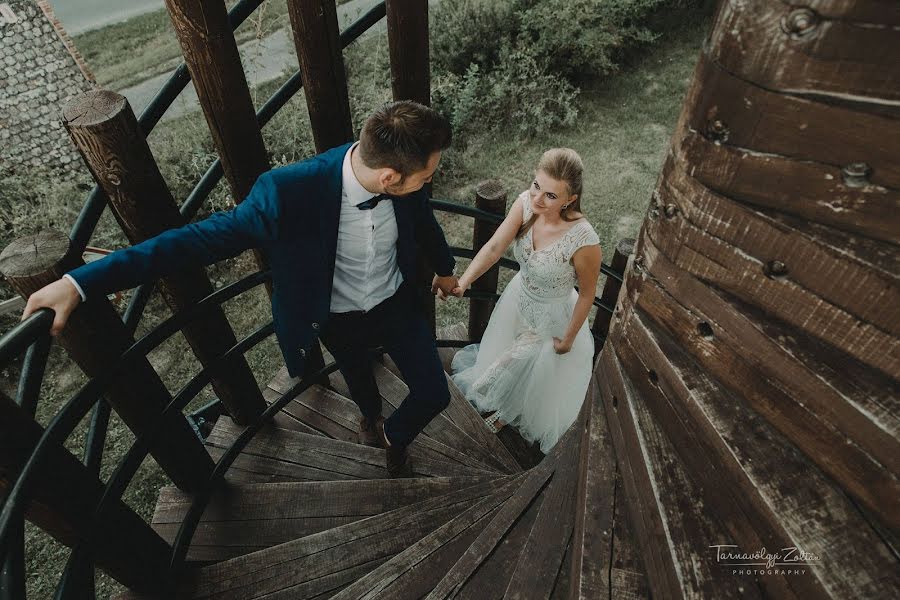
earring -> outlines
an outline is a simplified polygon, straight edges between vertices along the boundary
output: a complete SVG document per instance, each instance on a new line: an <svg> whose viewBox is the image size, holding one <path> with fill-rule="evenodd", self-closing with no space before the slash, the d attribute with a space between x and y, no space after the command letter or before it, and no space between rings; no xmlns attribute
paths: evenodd
<svg viewBox="0 0 900 600"><path fill-rule="evenodd" d="M567 209L569 205L567 204L566 204L562 206L562 209L565 210Z"/></svg>

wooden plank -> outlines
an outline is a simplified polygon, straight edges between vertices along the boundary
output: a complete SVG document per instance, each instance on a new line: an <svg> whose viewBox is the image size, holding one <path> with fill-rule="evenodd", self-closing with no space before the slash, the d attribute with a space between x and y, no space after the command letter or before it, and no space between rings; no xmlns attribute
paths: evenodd
<svg viewBox="0 0 900 600"><path fill-rule="evenodd" d="M500 508L518 489L522 481L521 476L501 487L496 493L484 498L415 543L335 596L335 600L347 600L365 595L369 597L389 597L383 595L389 585L446 545L452 542L459 536L485 526Z"/></svg>
<svg viewBox="0 0 900 600"><path fill-rule="evenodd" d="M515 486L518 480L505 477L499 477L488 482L458 490L408 506L248 555L199 569L182 590L183 597L227 599L260 597L349 568L394 555L465 511L482 499Z"/></svg>
<svg viewBox="0 0 900 600"><path fill-rule="evenodd" d="M358 479L358 475L350 475L315 467L263 456L240 453L226 473L226 479L235 483L253 483L307 481L324 481L348 479ZM225 453L225 449L214 446L208 444L207 449L211 456L216 460L220 459Z"/></svg>
<svg viewBox="0 0 900 600"><path fill-rule="evenodd" d="M804 263L803 245L796 248L785 245L773 228L766 228L760 221L752 223L752 227L761 229L732 243L703 230L681 216L695 209L684 193L673 192L674 188L664 184L659 190L660 195L679 208L676 217L647 219L643 232L673 264L681 270L723 290L845 351L852 356L881 370L891 377L900 378L900 340L897 336L900 320L892 323L889 318L896 308L861 309L866 299L846 283L835 283L841 273L856 274L856 289L877 290L875 300L893 298L897 288L896 283L881 289L874 288L880 280L871 270L852 269L850 264L831 255L829 261L819 266ZM756 235L779 246L776 254L761 249L753 256ZM771 265L776 261L782 264L782 270L773 274ZM816 277L803 275L804 269L810 269ZM839 291L846 292L846 297L838 298Z"/></svg>
<svg viewBox="0 0 900 600"><path fill-rule="evenodd" d="M900 120L868 111L863 108L842 106L775 92L768 86L755 84L718 65L703 53L696 68L694 82L687 95L685 111L674 139L677 148L680 138L689 133L697 133L726 146L812 163L812 167L821 169L832 167L842 168L857 162L864 162L872 169L868 179L870 184L889 188L895 192L900 188L900 167L893 158L900 149ZM863 135L862 132L877 132L877 135Z"/></svg>
<svg viewBox="0 0 900 600"><path fill-rule="evenodd" d="M685 171L710 190L754 207L777 210L789 215L892 244L896 244L900 204L900 191L877 185L859 185L846 182L839 166L748 150L726 144L712 142L695 131L684 133L676 150L685 162ZM898 257L887 247L880 251L879 261L886 264L885 270L896 274ZM763 181L778 181L776 186L759 185Z"/></svg>
<svg viewBox="0 0 900 600"><path fill-rule="evenodd" d="M758 0L749 4L738 0L728 0L721 5L711 38L707 44L711 57L729 71L768 88L802 94L815 94L838 98L852 98L876 104L896 104L900 97L900 76L895 61L900 45L896 28L884 26L897 16L895 7L884 16L871 12L886 3L874 1L831 3L831 18L825 18L803 7L792 7L779 0ZM870 22L853 22L843 19L846 9L860 15L851 7L856 4L868 6Z"/></svg>
<svg viewBox="0 0 900 600"><path fill-rule="evenodd" d="M898 483L895 469L897 454L890 451L898 441L872 420L872 414L862 411L852 414L859 409L818 381L816 386L802 387L813 376L758 331L754 336L748 318L719 300L710 311L711 292L701 285L690 286L687 276L682 276L677 284L682 286L677 297L670 296L649 280L642 281L637 299L639 306L687 349L707 372L725 385L786 436L815 463L888 523L897 524ZM660 275L669 268L653 254L653 248L648 240L646 250ZM698 331L697 320L714 327L712 339ZM771 349L780 350L777 354L754 355ZM884 456L888 465L879 463L874 456ZM743 324L740 330L732 329L734 323ZM845 417L854 419L849 429ZM874 436L879 441L874 445L868 435ZM824 398L815 397L821 390L826 394ZM887 452L876 447L886 443ZM668 284L676 283L669 277L664 277ZM688 301L683 293L694 294ZM690 314L682 303L692 308Z"/></svg>
<svg viewBox="0 0 900 600"><path fill-rule="evenodd" d="M700 493L685 471L671 445L646 411L625 377L613 350L618 344L618 333L614 328L612 337L601 354L601 369L598 376L619 463L623 468L627 507L636 525L640 549L647 566L651 591L653 598L762 598L756 577L743 580L744 586L735 586L733 577L714 565L714 556L708 555L708 546L728 539L727 534L713 522L696 500Z"/></svg>
<svg viewBox="0 0 900 600"><path fill-rule="evenodd" d="M189 549L188 560L219 561L286 542L410 504L485 481L477 478L431 478L420 479L270 484L227 486L213 495L200 520ZM161 490L152 523L153 529L169 542L173 540L192 502L192 497L169 487Z"/></svg>
<svg viewBox="0 0 900 600"><path fill-rule="evenodd" d="M610 580L609 597L616 600L644 600L650 597L649 585L641 556L637 549L637 545L634 536L634 528L630 525L625 504L624 490L620 474L617 469L615 485L615 508L609 580Z"/></svg>
<svg viewBox="0 0 900 600"><path fill-rule="evenodd" d="M573 532L575 520L575 499L580 462L580 451L586 419L590 412L590 405L585 405L576 421L565 436L556 446L562 446L552 479L545 493L545 498L528 540L522 552L504 597L512 599L548 599L551 595Z"/></svg>
<svg viewBox="0 0 900 600"><path fill-rule="evenodd" d="M462 393L447 375L447 382L451 397L450 403L442 414L479 444L493 454L493 456L503 464L502 472L513 473L521 471L522 467L509 450L499 439L496 435L490 432L485 426L482 418L476 409L467 401ZM389 357L385 356L384 366L398 378L403 379L396 365Z"/></svg>
<svg viewBox="0 0 900 600"><path fill-rule="evenodd" d="M612 444L596 378L592 376L585 403L588 411L581 448L575 506L576 518L574 527L570 597L585 600L609 597L610 585L609 579L612 541L615 518L615 503L616 468Z"/></svg>
<svg viewBox="0 0 900 600"><path fill-rule="evenodd" d="M272 428L256 435L241 454L259 456L287 463L295 463L354 477L380 479L387 478L384 450L338 440ZM491 472L477 465L473 467L438 458L428 449L414 443L410 450L414 473L423 476L450 476L483 475ZM207 438L207 443L224 448L231 444L242 431L226 420Z"/></svg>
<svg viewBox="0 0 900 600"><path fill-rule="evenodd" d="M438 414L433 420L426 425L423 431L427 436L448 446L459 450L475 458L480 462L502 472L513 469L508 465L489 449L482 446L477 442L465 431L457 426L448 418L442 414ZM406 397L409 391L405 383L381 364L373 364L373 373L382 397L396 410Z"/></svg>
<svg viewBox="0 0 900 600"><path fill-rule="evenodd" d="M460 558L436 584L426 600L440 600L452 597L464 586L473 574L501 543L520 517L534 502L553 475L557 465L556 460L548 458L542 464L528 472L521 486L508 501L504 504Z"/></svg>

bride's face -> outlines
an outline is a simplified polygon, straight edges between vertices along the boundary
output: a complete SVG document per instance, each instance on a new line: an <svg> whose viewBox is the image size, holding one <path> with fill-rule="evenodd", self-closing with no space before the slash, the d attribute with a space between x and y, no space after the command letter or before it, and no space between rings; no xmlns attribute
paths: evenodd
<svg viewBox="0 0 900 600"><path fill-rule="evenodd" d="M560 214L563 206L569 204L573 199L568 190L568 186L566 182L554 179L541 170L537 170L530 189L532 212L537 215L546 214Z"/></svg>

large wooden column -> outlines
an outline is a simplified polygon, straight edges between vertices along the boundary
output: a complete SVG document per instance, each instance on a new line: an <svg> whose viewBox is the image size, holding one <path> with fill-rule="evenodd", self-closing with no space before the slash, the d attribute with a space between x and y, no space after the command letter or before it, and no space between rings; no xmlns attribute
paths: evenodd
<svg viewBox="0 0 900 600"><path fill-rule="evenodd" d="M475 193L475 203L477 208L501 216L505 214L508 195L507 190L499 180L487 180L477 185ZM470 301L468 327L468 339L475 341L480 341L489 321L496 302L493 300L472 298ZM475 221L473 229L473 250L477 253L490 239L497 230L498 225L481 221ZM496 293L499 279L499 265L494 265L471 286L473 290L492 293Z"/></svg>
<svg viewBox="0 0 900 600"><path fill-rule="evenodd" d="M89 299L75 310L57 340L70 356L90 378L98 377L108 370L134 341L110 302L103 297ZM84 262L72 251L69 240L64 234L46 230L35 235L13 241L0 255L0 271L12 287L24 298L61 277ZM105 396L112 407L136 436L146 434L172 397L148 360L144 358L134 362L132 367L118 374L107 388ZM151 447L151 453L160 466L178 487L186 491L200 490L211 475L213 464L200 439L196 436L185 418L180 413L171 415L162 426L162 431Z"/></svg>
<svg viewBox="0 0 900 600"><path fill-rule="evenodd" d="M196 91L235 201L239 203L246 197L259 175L270 168L260 129L224 2L200 0L166 0L166 4ZM266 268L267 262L258 249L255 254L261 268Z"/></svg>
<svg viewBox="0 0 900 600"><path fill-rule="evenodd" d="M123 96L110 91L94 90L78 96L63 109L64 123L95 179L107 195L113 213L132 245L151 238L168 229L182 226L186 223L160 172L128 102ZM240 424L247 425L264 410L266 405L244 356L237 356L216 372L212 382L213 389L234 420ZM238 342L222 309L215 307L206 315L185 326L183 332L199 361L206 367ZM202 267L196 267L162 280L160 289L169 307L176 313L215 291Z"/></svg>
<svg viewBox="0 0 900 600"><path fill-rule="evenodd" d="M26 517L66 546L74 547L91 538L92 556L97 565L118 581L132 589L151 591L164 589L169 575L168 563L172 548L122 501L111 502L102 522L95 525L93 518L104 491L103 483L62 446L50 448L39 467L40 472L36 478L27 504ZM44 431L26 411L0 392L0 499L5 497Z"/></svg>
<svg viewBox="0 0 900 600"><path fill-rule="evenodd" d="M353 140L353 135L347 87L340 40L335 0L288 0L288 6L308 110L317 153Z"/></svg>
<svg viewBox="0 0 900 600"><path fill-rule="evenodd" d="M597 372L632 521L636 527L654 597L889 598L900 589L896 556L886 542L900 533L900 254L897 243L900 225L900 81L900 5L872 0L812 1L802 8L777 0L725 0L700 57L660 180L651 200L624 289ZM812 555L770 574L739 575L709 546L732 543L735 554L794 547Z"/></svg>

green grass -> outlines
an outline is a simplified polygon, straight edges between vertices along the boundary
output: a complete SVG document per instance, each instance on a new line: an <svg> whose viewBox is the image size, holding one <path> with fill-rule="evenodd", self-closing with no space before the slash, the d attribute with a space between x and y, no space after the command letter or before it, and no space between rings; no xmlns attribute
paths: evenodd
<svg viewBox="0 0 900 600"><path fill-rule="evenodd" d="M99 85L108 89L119 91L149 78L169 71L182 62L182 53L167 11L161 9L73 37L74 42L94 74ZM283 0L267 0L237 29L235 36L238 44L273 33L279 29L289 26L287 3ZM227 0L226 4L230 9L238 0ZM350 0L337 0L338 6Z"/></svg>
<svg viewBox="0 0 900 600"><path fill-rule="evenodd" d="M457 146L447 152L434 187L436 197L471 203L476 182L499 177L508 188L510 201L529 185L535 164L545 148L569 145L582 155L586 168L583 209L598 232L607 263L618 239L636 236L663 160L703 36L700 26L670 32L625 67L622 74L587 86L578 100L579 119L573 127L544 132L528 140L487 134L470 140L465 148ZM180 202L214 158L214 148L201 113L195 113L159 125L148 139L166 180ZM391 97L384 32L364 36L346 55L353 116L356 129L371 108ZM67 231L86 193L74 184L52 187L40 185L34 203L16 209L16 219L0 223L2 236L11 239L50 224ZM305 102L301 92L263 131L274 165L297 161L313 153ZM29 597L51 597L69 551L30 525L27 532ZM37 418L43 425L86 380L61 349L54 346ZM175 392L198 368L182 336L174 337L149 356L169 389ZM239 337L271 318L268 300L260 288L229 302L224 308ZM146 461L125 493L125 501L147 520L151 516L158 490L167 480L152 460ZM107 478L134 438L118 419L112 419L101 477ZM247 355L258 382L266 382L282 362L272 337ZM247 255L211 267L209 273L216 286L233 281L254 268ZM443 214L438 215L453 245L471 245L471 220ZM112 248L127 243L107 211L91 243ZM464 319L468 302L453 299L439 306L439 324L450 324ZM158 294L146 309L139 333L146 332L169 315ZM217 210L231 205L227 188L223 182L213 193L208 206ZM120 587L102 574L98 579L98 597L109 597ZM0 388L11 394L17 375L13 368L0 374ZM253 92L258 107L280 82L276 80ZM79 457L84 434L82 426L67 445ZM0 321L0 331L7 331L17 319L8 316ZM139 43L123 34L120 49ZM0 188L0 208L15 198L4 198ZM195 404L211 397L208 387ZM161 36L144 33L147 40L159 40ZM122 24L122 32L137 24ZM29 186L24 174L21 189ZM114 54L107 58L112 69ZM133 66L120 72L133 72Z"/></svg>

